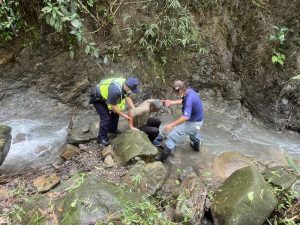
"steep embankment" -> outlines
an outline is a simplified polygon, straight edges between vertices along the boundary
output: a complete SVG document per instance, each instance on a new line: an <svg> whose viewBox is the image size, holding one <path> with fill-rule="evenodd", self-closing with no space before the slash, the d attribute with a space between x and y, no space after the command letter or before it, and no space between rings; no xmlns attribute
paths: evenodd
<svg viewBox="0 0 300 225"><path fill-rule="evenodd" d="M170 10L170 1L143 1L135 3L123 2L111 6L104 2L98 4L105 13L101 15L95 8L95 13L100 16L112 14L109 21L105 16L105 22L99 32L90 34L99 48L101 55L99 59L93 59L83 53L84 49L77 49L74 59L70 59L66 46L67 41L51 31L48 27L42 24L43 31L38 40L28 47L19 47L23 44L15 44L0 51L1 99L4 107L16 94L43 93L64 103L76 104L81 107L87 106L89 88L92 83L96 83L107 74L113 72L138 75L144 83L145 98L151 95L163 96L170 83L175 79L184 79L202 92L212 89L212 95L223 98L240 107L240 102L249 108L253 115L275 128L287 128L300 131L299 80L292 80L300 71L299 15L300 1L267 1L200 1L180 1L182 8ZM284 65L273 64L271 59L274 51L285 55ZM95 31L94 22L87 14L84 24L88 31ZM175 34L169 25L176 24ZM275 41L269 41L271 35L275 36ZM289 30L281 33L283 27ZM278 31L272 27L278 25ZM166 45L173 42L177 44Z"/></svg>

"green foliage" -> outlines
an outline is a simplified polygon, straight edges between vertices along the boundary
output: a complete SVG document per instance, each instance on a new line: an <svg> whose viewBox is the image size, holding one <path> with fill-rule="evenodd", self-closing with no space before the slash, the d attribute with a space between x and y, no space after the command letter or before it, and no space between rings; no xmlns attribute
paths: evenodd
<svg viewBox="0 0 300 225"><path fill-rule="evenodd" d="M300 167L297 166L292 159L291 156L287 156L286 159L290 167L291 166L295 171L295 172L299 173L297 174L300 175ZM294 77L293 79L300 79L300 74L297 76L295 76L299 78L297 78Z"/></svg>
<svg viewBox="0 0 300 225"><path fill-rule="evenodd" d="M134 44L138 46L147 53L148 56L151 57L156 56L164 51L169 50L173 48L185 48L198 46L198 41L199 37L198 32L195 28L192 22L192 18L188 12L186 7L181 5L180 0L164 0L165 7L161 8L154 20L147 23L139 23L138 25L127 28L127 37L126 41L130 44ZM167 59L163 57L164 61Z"/></svg>
<svg viewBox="0 0 300 225"><path fill-rule="evenodd" d="M278 205L270 219L267 220L269 224L286 225L296 225L300 223L300 220L298 216L300 212L299 211L296 206L297 200L297 196L295 192L293 191L288 191L273 185L272 190L278 200Z"/></svg>
<svg viewBox="0 0 300 225"><path fill-rule="evenodd" d="M20 16L20 13L18 9L19 3L19 1L6 0L2 0L1 2L0 0L0 40L6 42L12 40L12 38L17 36L21 28L22 24Z"/></svg>
<svg viewBox="0 0 300 225"><path fill-rule="evenodd" d="M131 203L133 202L127 203L127 204L123 210L122 218L121 220L122 224L126 225L137 224L153 225L156 224L164 225L173 224L173 223L164 218L162 214L154 204L148 200L143 201L145 202L137 203Z"/></svg>
<svg viewBox="0 0 300 225"><path fill-rule="evenodd" d="M272 63L275 64L276 64L276 63L281 65L282 66L284 65L285 59L286 58L284 54L280 53L275 51L273 56L272 57Z"/></svg>
<svg viewBox="0 0 300 225"><path fill-rule="evenodd" d="M274 30L275 28L276 33L273 35L271 35L269 40L272 42L277 42L282 45L283 45L286 39L285 38L285 37L287 34L289 30L288 28L284 27L280 27L280 28L276 26L273 26Z"/></svg>
<svg viewBox="0 0 300 225"><path fill-rule="evenodd" d="M285 54L283 54L281 47L284 45L286 38L285 38L287 34L289 31L289 29L285 27L281 27L273 26L274 29L276 33L275 34L270 36L269 40L274 46L272 58L272 63L275 64L279 64L282 66L284 65L286 57Z"/></svg>
<svg viewBox="0 0 300 225"><path fill-rule="evenodd" d="M71 192L79 188L83 183L86 176L86 174L85 173L81 173L79 174L80 176L81 177L74 179L74 184L71 186L65 189L65 191Z"/></svg>
<svg viewBox="0 0 300 225"><path fill-rule="evenodd" d="M300 80L300 74L297 75L293 77L291 78L295 80Z"/></svg>
<svg viewBox="0 0 300 225"><path fill-rule="evenodd" d="M45 18L47 23L54 28L57 32L68 31L70 35L72 35L76 40L78 45L85 44L85 53L93 56L97 58L99 57L99 50L91 39L88 35L83 25L83 20L80 16L80 12L86 11L89 12L86 6L79 0L74 1L70 0L58 0L53 2L52 0L44 0L46 6L42 8L42 14ZM73 58L74 54L73 47L72 43L70 43L70 57ZM94 3L94 0L89 0L85 3L90 7L92 7Z"/></svg>

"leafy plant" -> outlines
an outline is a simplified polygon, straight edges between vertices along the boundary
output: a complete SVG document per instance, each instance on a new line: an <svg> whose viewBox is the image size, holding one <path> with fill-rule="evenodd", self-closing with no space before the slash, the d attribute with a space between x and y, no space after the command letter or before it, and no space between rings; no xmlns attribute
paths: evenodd
<svg viewBox="0 0 300 225"><path fill-rule="evenodd" d="M286 39L285 38L285 37L289 31L289 29L285 27L281 27L273 26L274 30L275 28L276 33L275 35L271 35L269 39L272 42L277 42L282 45L283 45Z"/></svg>
<svg viewBox="0 0 300 225"><path fill-rule="evenodd" d="M286 58L284 54L280 53L275 51L273 56L272 57L272 63L275 64L276 64L276 63L281 65L282 66L284 65L285 61Z"/></svg>
<svg viewBox="0 0 300 225"><path fill-rule="evenodd" d="M96 18L92 15L85 5L79 0L74 1L70 0L59 0L53 3L51 0L44 0L46 6L42 8L42 14L45 18L47 23L51 26L58 32L62 32L63 30L67 30L70 35L74 36L77 41L77 44L80 45L85 44L85 53L93 56L97 58L99 57L99 50L96 45L91 39L88 35L83 25L83 20L80 16L79 13L83 11L87 12L98 22ZM71 44L70 49L70 57L73 58L74 54L73 46ZM92 7L94 3L94 0L89 0L86 2L88 6Z"/></svg>
<svg viewBox="0 0 300 225"><path fill-rule="evenodd" d="M295 80L300 80L300 74L297 75L293 77L291 78Z"/></svg>
<svg viewBox="0 0 300 225"><path fill-rule="evenodd" d="M269 41L273 43L274 47L275 46L273 50L272 61L273 64L279 64L282 66L284 65L286 58L285 54L282 53L282 48L280 48L284 45L286 38L286 36L289 31L289 29L285 27L281 27L273 26L273 29L274 27L276 33L275 34L270 36Z"/></svg>
<svg viewBox="0 0 300 225"><path fill-rule="evenodd" d="M12 38L17 36L19 32L22 25L20 14L19 9L18 11L19 1L2 0L1 2L0 0L0 40L2 40L6 42L12 40Z"/></svg>
<svg viewBox="0 0 300 225"><path fill-rule="evenodd" d="M126 41L131 44L136 44L143 49L150 58L160 55L163 51L167 51L173 48L187 48L193 46L197 46L199 37L198 32L192 23L192 19L187 10L185 6L182 6L179 0L165 0L164 3L165 5L154 20L148 23L141 23L136 26L128 27L127 30L127 37ZM166 58L162 56L158 58L163 58L166 63Z"/></svg>

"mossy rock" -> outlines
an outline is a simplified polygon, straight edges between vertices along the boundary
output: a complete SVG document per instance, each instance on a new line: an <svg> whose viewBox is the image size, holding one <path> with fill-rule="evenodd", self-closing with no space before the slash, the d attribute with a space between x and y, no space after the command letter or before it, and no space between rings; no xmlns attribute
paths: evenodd
<svg viewBox="0 0 300 225"><path fill-rule="evenodd" d="M0 166L2 165L9 151L11 143L12 136L11 135L11 127L3 125L0 125Z"/></svg>
<svg viewBox="0 0 300 225"><path fill-rule="evenodd" d="M262 225L268 217L273 211L277 204L277 200L272 192L269 184L264 179L257 169L253 166L249 166L236 171L229 177L225 181L215 192L213 198L213 203L211 208L214 221L216 225Z"/></svg>
<svg viewBox="0 0 300 225"><path fill-rule="evenodd" d="M299 179L299 177L295 172L294 173L290 167L286 167L279 166L275 167L274 167L266 169L263 173L263 177L264 177L266 181L286 190L290 189L293 184Z"/></svg>
<svg viewBox="0 0 300 225"><path fill-rule="evenodd" d="M141 131L128 130L115 138L112 142L113 149L115 154L115 162L120 164L125 163L134 158L135 157L151 157L155 156L158 152L157 148L152 144L145 133Z"/></svg>
<svg viewBox="0 0 300 225"><path fill-rule="evenodd" d="M22 218L22 224L31 225L33 224L38 225L54 224L69 225L94 224L100 221L105 221L109 216L114 215L114 218L120 217L123 207L129 202L137 202L139 198L138 194L131 193L118 186L99 179L95 175L90 175L85 178L81 176L76 176L72 178L65 183L46 195L38 195L22 207L24 211Z"/></svg>

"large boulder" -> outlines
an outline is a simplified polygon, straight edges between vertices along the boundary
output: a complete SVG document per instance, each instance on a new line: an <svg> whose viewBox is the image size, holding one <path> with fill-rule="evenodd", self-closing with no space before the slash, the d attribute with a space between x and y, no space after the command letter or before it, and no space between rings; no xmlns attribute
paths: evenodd
<svg viewBox="0 0 300 225"><path fill-rule="evenodd" d="M9 151L11 143L12 136L11 135L11 128L7 126L3 125L0 125L0 166L2 165Z"/></svg>
<svg viewBox="0 0 300 225"><path fill-rule="evenodd" d="M51 224L74 225L89 224L95 224L100 221L105 221L109 218L120 218L123 207L129 202L135 202L139 199L137 195L126 191L115 185L99 179L93 175L86 176L80 176L75 176L46 195L43 196L39 195L37 196L23 207L24 211L24 214L22 218L22 224L34 224L38 225Z"/></svg>
<svg viewBox="0 0 300 225"><path fill-rule="evenodd" d="M120 164L125 163L132 159L136 157L151 157L155 156L158 152L157 148L152 144L145 133L141 131L129 130L127 130L127 131L118 136L112 141L112 145L114 150L115 156L115 162Z"/></svg>
<svg viewBox="0 0 300 225"><path fill-rule="evenodd" d="M153 162L155 163L144 164L146 163L138 164L133 167L123 179L123 182L127 184L131 187L135 187L138 191L144 195L154 195L158 189L162 186L165 179L167 175L167 170L161 162Z"/></svg>
<svg viewBox="0 0 300 225"><path fill-rule="evenodd" d="M214 193L212 206L211 209L214 221L216 225L262 225L275 208L277 204L277 200L272 192L269 184L264 179L257 169L253 166L249 166L236 171L229 177L225 181Z"/></svg>

